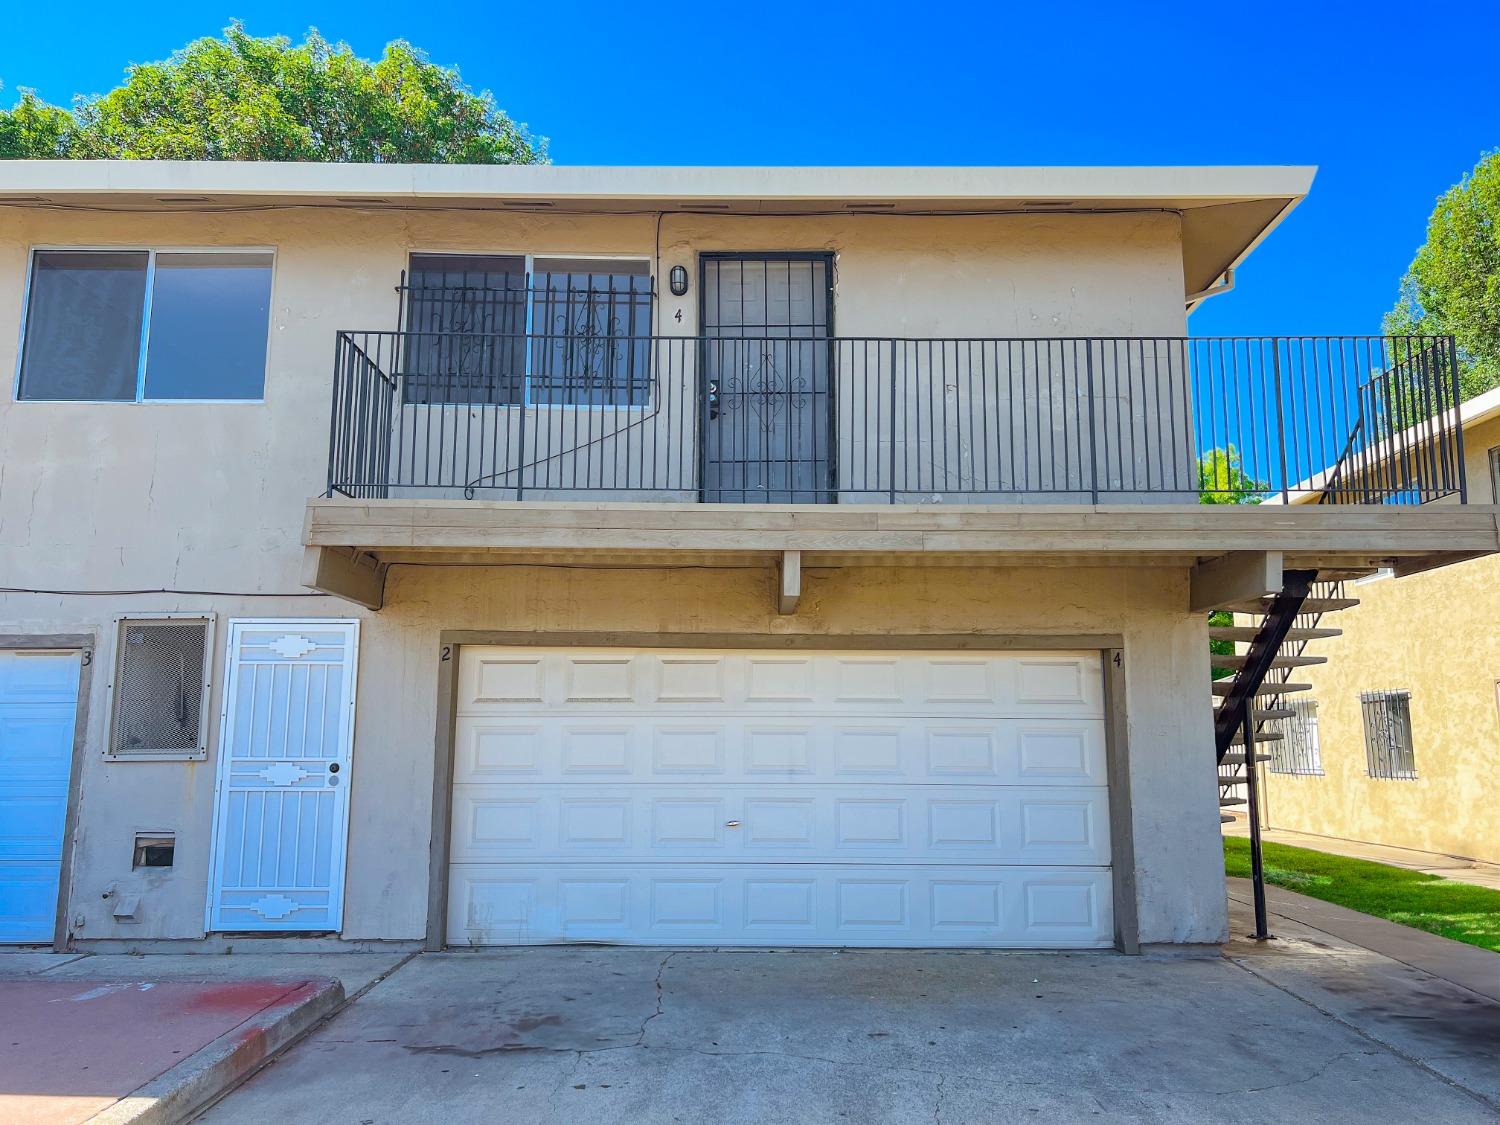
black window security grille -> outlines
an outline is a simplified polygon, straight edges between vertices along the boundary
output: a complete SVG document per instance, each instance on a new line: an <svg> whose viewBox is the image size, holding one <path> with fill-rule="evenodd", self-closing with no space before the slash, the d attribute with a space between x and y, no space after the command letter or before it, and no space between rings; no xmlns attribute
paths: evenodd
<svg viewBox="0 0 1500 1125"><path fill-rule="evenodd" d="M406 335L403 360L404 400L408 403L511 405L638 406L649 403L652 306L650 265L642 260L535 258L529 262L523 256L413 255L410 271L400 287Z"/></svg>
<svg viewBox="0 0 1500 1125"><path fill-rule="evenodd" d="M116 757L200 756L205 752L208 653L210 618L170 618L155 620L123 620L119 627L112 693L110 755Z"/></svg>
<svg viewBox="0 0 1500 1125"><path fill-rule="evenodd" d="M1318 730L1317 704L1315 700L1297 699L1285 701L1284 706L1294 714L1289 717L1275 721L1272 728L1283 736L1279 741L1268 741L1270 756L1269 767L1272 773L1307 775L1322 775L1324 771L1322 767Z"/></svg>
<svg viewBox="0 0 1500 1125"><path fill-rule="evenodd" d="M1407 779L1417 777L1414 755L1410 703L1410 693L1405 691L1377 691L1362 693L1360 697L1362 710L1368 773L1372 778Z"/></svg>

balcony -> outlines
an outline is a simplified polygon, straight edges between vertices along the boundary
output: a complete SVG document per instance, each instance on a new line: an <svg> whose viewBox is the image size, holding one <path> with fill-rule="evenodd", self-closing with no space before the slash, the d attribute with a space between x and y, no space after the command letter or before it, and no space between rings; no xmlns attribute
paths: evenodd
<svg viewBox="0 0 1500 1125"><path fill-rule="evenodd" d="M370 331L337 334L328 496L396 498L814 504L1188 503L1318 499L1333 504L1417 504L1464 495L1462 440L1454 421L1458 358L1450 337L932 339L554 336Z"/></svg>
<svg viewBox="0 0 1500 1125"><path fill-rule="evenodd" d="M1186 565L1234 550L1282 550L1291 566L1420 566L1497 548L1495 509L1467 509L1462 434L1456 422L1458 355L1449 337L1328 337L947 339L624 336L349 330L338 334L326 498L310 502L306 543L379 562L437 551L574 552L748 554L809 550L830 564L860 554L1009 552L1038 562L1098 555Z"/></svg>

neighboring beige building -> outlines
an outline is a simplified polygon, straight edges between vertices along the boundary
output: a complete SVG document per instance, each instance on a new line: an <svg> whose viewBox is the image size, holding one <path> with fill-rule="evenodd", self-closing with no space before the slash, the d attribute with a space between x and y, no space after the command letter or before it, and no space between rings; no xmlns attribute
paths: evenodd
<svg viewBox="0 0 1500 1125"><path fill-rule="evenodd" d="M1385 571L1346 587L1360 604L1328 619L1344 635L1311 643L1306 653L1327 658L1328 663L1299 670L1295 678L1312 686L1297 699L1306 719L1294 724L1296 746L1278 747L1264 777L1265 811L1269 825L1298 831L1500 862L1500 637L1500 562L1490 556L1400 578ZM1500 390L1493 390L1462 404L1469 498L1479 503L1500 503ZM1387 743L1395 743L1396 755L1386 754Z"/></svg>
<svg viewBox="0 0 1500 1125"><path fill-rule="evenodd" d="M13 162L0 166L0 366L17 372L0 424L0 940L110 947L295 935L431 946L579 940L667 944L1121 947L1218 943L1226 934L1211 714L1204 685L1205 609L1267 594L1267 566L1364 573L1500 548L1491 504L1217 507L1196 504L1198 452L1233 444L1257 480L1302 480L1353 430L1329 368L1288 341L1188 341L1185 321L1308 190L1310 169L628 169ZM1328 391L1324 444L1293 437L1275 408ZM1323 352L1366 362L1383 341L1328 339ZM1453 474L1432 468L1412 485L1458 500Z"/></svg>

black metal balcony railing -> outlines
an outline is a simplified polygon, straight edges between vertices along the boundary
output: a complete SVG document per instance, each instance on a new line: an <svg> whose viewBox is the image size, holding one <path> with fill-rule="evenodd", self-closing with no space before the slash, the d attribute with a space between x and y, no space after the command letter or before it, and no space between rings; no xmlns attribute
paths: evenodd
<svg viewBox="0 0 1500 1125"><path fill-rule="evenodd" d="M337 335L328 494L370 498L411 496L824 503L1179 502L1317 498L1328 504L1413 504L1465 493L1461 434L1456 421L1458 357L1451 337L1044 338L1020 339L729 338L357 331Z"/></svg>

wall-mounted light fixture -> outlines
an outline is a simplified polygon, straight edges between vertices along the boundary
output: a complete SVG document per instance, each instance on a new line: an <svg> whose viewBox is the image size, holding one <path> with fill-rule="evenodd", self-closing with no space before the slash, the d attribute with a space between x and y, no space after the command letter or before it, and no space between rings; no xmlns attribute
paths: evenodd
<svg viewBox="0 0 1500 1125"><path fill-rule="evenodd" d="M670 290L672 294L679 297L685 295L688 290L688 273L685 267L679 264L672 267L669 274L669 280Z"/></svg>

